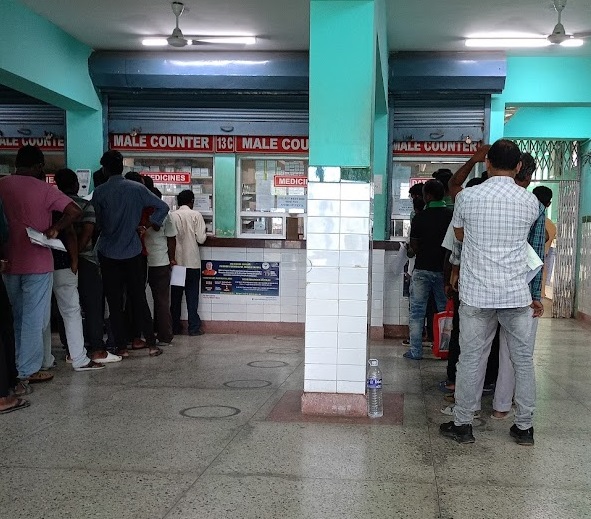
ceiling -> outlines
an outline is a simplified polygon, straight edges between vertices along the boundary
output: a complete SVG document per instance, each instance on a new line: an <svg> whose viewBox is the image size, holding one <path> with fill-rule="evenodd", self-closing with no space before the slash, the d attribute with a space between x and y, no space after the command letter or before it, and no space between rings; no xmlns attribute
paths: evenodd
<svg viewBox="0 0 591 519"><path fill-rule="evenodd" d="M387 0L389 51L453 51L466 50L462 41L464 37L500 31L518 32L533 35L547 35L552 31L557 17L550 0ZM169 0L19 0L23 3L95 50L146 50L140 43L142 37L169 35L175 24ZM184 0L188 10L181 16L180 27L186 35L212 35L245 34L258 36L259 42L247 50L280 51L304 51L308 49L309 27L309 0ZM562 19L567 33L591 31L591 11L590 0L568 0ZM591 39L582 47L574 50L556 46L519 52L520 55L551 55L556 56L591 55ZM244 46L208 45L196 47L198 51L211 50L245 50Z"/></svg>

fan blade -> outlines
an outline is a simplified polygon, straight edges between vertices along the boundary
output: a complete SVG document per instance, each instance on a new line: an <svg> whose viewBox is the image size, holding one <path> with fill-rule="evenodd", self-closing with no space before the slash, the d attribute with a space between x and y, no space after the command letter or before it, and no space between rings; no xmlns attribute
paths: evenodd
<svg viewBox="0 0 591 519"><path fill-rule="evenodd" d="M590 38L591 36L591 31L583 31L585 32L581 32L573 34L573 37L577 39L583 39Z"/></svg>

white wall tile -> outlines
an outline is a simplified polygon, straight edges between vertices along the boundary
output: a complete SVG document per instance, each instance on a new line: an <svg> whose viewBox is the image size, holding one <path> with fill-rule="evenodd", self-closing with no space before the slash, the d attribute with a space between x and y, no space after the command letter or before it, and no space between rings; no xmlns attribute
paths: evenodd
<svg viewBox="0 0 591 519"><path fill-rule="evenodd" d="M362 300L340 300L338 303L338 315L341 316L362 317L366 317L368 311L367 302Z"/></svg>
<svg viewBox="0 0 591 519"><path fill-rule="evenodd" d="M337 381L366 382L366 372L365 363L361 365L337 365Z"/></svg>
<svg viewBox="0 0 591 519"><path fill-rule="evenodd" d="M338 332L367 333L367 328L368 320L366 316L360 317L345 317L339 316L338 321Z"/></svg>
<svg viewBox="0 0 591 519"><path fill-rule="evenodd" d="M341 196L341 183L320 183L312 182L308 184L307 194L308 200L313 200L317 199L326 200L340 200Z"/></svg>
<svg viewBox="0 0 591 519"><path fill-rule="evenodd" d="M369 264L369 251L340 251L339 265L342 267L352 267L356 268L358 267L367 268Z"/></svg>
<svg viewBox="0 0 591 519"><path fill-rule="evenodd" d="M304 380L304 391L307 392L332 393L336 393L336 381L334 380L329 381L319 380Z"/></svg>
<svg viewBox="0 0 591 519"><path fill-rule="evenodd" d="M339 285L323 282L325 283L307 283L306 294L307 299L339 299Z"/></svg>
<svg viewBox="0 0 591 519"><path fill-rule="evenodd" d="M357 333L339 332L337 338L338 336L338 349L356 349L361 350L365 352L367 349L368 340L366 332L361 333Z"/></svg>
<svg viewBox="0 0 591 519"><path fill-rule="evenodd" d="M296 314L287 314L281 313L281 317L280 321L283 322L298 322L298 315Z"/></svg>
<svg viewBox="0 0 591 519"><path fill-rule="evenodd" d="M308 283L337 283L339 279L339 267L313 267L307 272L306 281Z"/></svg>
<svg viewBox="0 0 591 519"><path fill-rule="evenodd" d="M369 224L370 226L369 218L342 217L340 224L340 230L341 234L356 234L369 235Z"/></svg>
<svg viewBox="0 0 591 519"><path fill-rule="evenodd" d="M312 267L338 267L340 264L340 251L322 250L317 250L307 249L307 257Z"/></svg>
<svg viewBox="0 0 591 519"><path fill-rule="evenodd" d="M322 300L308 299L306 303L306 307L308 315L325 316L337 316L339 313L339 302L336 300Z"/></svg>
<svg viewBox="0 0 591 519"><path fill-rule="evenodd" d="M366 382L364 381L353 382L347 381L336 381L336 388L337 386L336 392L339 394L365 394L365 388Z"/></svg>
<svg viewBox="0 0 591 519"><path fill-rule="evenodd" d="M265 322L281 322L281 315L279 314L264 314L263 317L262 321Z"/></svg>
<svg viewBox="0 0 591 519"><path fill-rule="evenodd" d="M306 344L305 353L305 364L337 364L337 348L324 348L310 347Z"/></svg>
<svg viewBox="0 0 591 519"><path fill-rule="evenodd" d="M369 200L365 201L341 201L341 216L346 217L357 217L368 218L370 214L370 204Z"/></svg>
<svg viewBox="0 0 591 519"><path fill-rule="evenodd" d="M368 296L369 288L367 284L361 283L357 283L353 284L342 284L338 285L338 292L340 300L367 300Z"/></svg>
<svg viewBox="0 0 591 519"><path fill-rule="evenodd" d="M272 251L268 249L264 249L264 261L269 262L281 262L282 256L280 251Z"/></svg>
<svg viewBox="0 0 591 519"><path fill-rule="evenodd" d="M316 332L306 329L305 334L305 340L306 348L309 346L313 347L332 348L337 348L337 331L321 332Z"/></svg>
<svg viewBox="0 0 591 519"><path fill-rule="evenodd" d="M311 315L307 312L306 319L306 329L310 331L336 331L338 324L338 317L334 316L317 316Z"/></svg>
<svg viewBox="0 0 591 519"><path fill-rule="evenodd" d="M336 364L305 364L305 380L337 380L337 368Z"/></svg>
<svg viewBox="0 0 591 519"><path fill-rule="evenodd" d="M342 284L363 284L367 285L369 281L369 270L367 267L363 268L355 268L341 267L339 270L339 275L338 282Z"/></svg>
<svg viewBox="0 0 591 519"><path fill-rule="evenodd" d="M327 216L340 216L340 202L336 200L326 200L308 199L307 211L308 217Z"/></svg>
<svg viewBox="0 0 591 519"><path fill-rule="evenodd" d="M307 236L307 245L308 249L313 250L339 250L339 235L335 234L330 234L308 233Z"/></svg>
<svg viewBox="0 0 591 519"><path fill-rule="evenodd" d="M361 365L365 366L367 359L367 351L364 349L344 349L338 348L338 355L337 364L342 365Z"/></svg>
<svg viewBox="0 0 591 519"><path fill-rule="evenodd" d="M357 234L340 234L340 251L369 251L369 235Z"/></svg>
<svg viewBox="0 0 591 519"><path fill-rule="evenodd" d="M370 200L371 196L371 188L369 184L362 184L354 183L356 184L341 183L341 192L340 196L341 200Z"/></svg>
<svg viewBox="0 0 591 519"><path fill-rule="evenodd" d="M307 219L307 234L314 233L321 233L336 234L340 232L340 217L332 217L320 216L314 217L309 216Z"/></svg>

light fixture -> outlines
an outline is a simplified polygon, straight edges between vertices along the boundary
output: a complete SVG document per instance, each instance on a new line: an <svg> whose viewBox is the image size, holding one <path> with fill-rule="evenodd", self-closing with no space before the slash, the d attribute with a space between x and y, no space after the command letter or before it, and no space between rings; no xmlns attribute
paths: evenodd
<svg viewBox="0 0 591 519"><path fill-rule="evenodd" d="M256 44L256 37L252 36L188 36L186 37L188 45L211 44L234 44L251 45ZM151 37L142 39L142 45L152 47L166 47L168 44L167 38L161 37Z"/></svg>
<svg viewBox="0 0 591 519"><path fill-rule="evenodd" d="M536 38L467 38L465 41L465 47L484 48L531 48L546 47L552 45L545 37L538 37Z"/></svg>

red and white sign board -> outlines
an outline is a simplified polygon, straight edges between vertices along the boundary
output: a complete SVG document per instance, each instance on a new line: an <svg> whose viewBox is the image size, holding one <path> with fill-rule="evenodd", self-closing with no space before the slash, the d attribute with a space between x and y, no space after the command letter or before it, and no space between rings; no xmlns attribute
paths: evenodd
<svg viewBox="0 0 591 519"><path fill-rule="evenodd" d="M308 154L309 137L295 136L278 137L270 136L219 136L140 134L133 136L126 134L110 134L110 148L121 151L150 152L210 153L234 153L277 154L285 155L294 154Z"/></svg>
<svg viewBox="0 0 591 519"><path fill-rule="evenodd" d="M53 174L46 174L45 177L45 181L49 184L56 186L55 177L55 175Z"/></svg>
<svg viewBox="0 0 591 519"><path fill-rule="evenodd" d="M432 178L424 177L416 177L414 178L410 178L409 183L409 187L411 187L414 185L427 182L428 180L432 180Z"/></svg>
<svg viewBox="0 0 591 519"><path fill-rule="evenodd" d="M307 187L308 181L307 176L298 176L278 175L274 175L274 187Z"/></svg>
<svg viewBox="0 0 591 519"><path fill-rule="evenodd" d="M141 171L140 175L144 176L148 176L153 179L155 184L191 184L191 173L187 172L161 172Z"/></svg>
<svg viewBox="0 0 591 519"><path fill-rule="evenodd" d="M469 144L463 141L458 142L444 141L440 142L430 141L395 141L393 144L393 156L470 156L476 151L480 144L479 142L473 142Z"/></svg>
<svg viewBox="0 0 591 519"><path fill-rule="evenodd" d="M64 139L39 137L8 138L4 137L0 137L0 150L17 150L22 147L28 145L37 146L43 151L64 151Z"/></svg>
<svg viewBox="0 0 591 519"><path fill-rule="evenodd" d="M139 134L134 136L127 134L110 134L110 148L122 151L144 151L149 152L153 151L172 152L214 152L213 136L193 135L171 135L149 134Z"/></svg>
<svg viewBox="0 0 591 519"><path fill-rule="evenodd" d="M237 136L235 151L238 153L264 153L287 154L298 154L307 153L309 148L309 141L308 137L267 137Z"/></svg>

